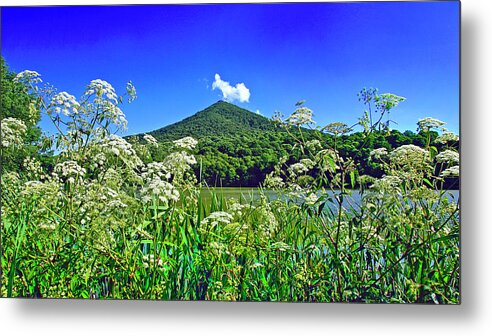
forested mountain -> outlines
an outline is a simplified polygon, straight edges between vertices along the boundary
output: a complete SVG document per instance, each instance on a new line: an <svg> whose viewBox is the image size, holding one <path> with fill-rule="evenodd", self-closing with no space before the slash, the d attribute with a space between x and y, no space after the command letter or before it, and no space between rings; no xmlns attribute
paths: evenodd
<svg viewBox="0 0 492 336"><path fill-rule="evenodd" d="M175 140L187 136L191 136L198 139L203 137L216 136L227 136L241 134L246 134L252 130L271 131L275 131L275 126L271 120L265 117L224 101L218 101L205 109L177 123L176 123L148 133L153 136L160 141Z"/></svg>
<svg viewBox="0 0 492 336"><path fill-rule="evenodd" d="M258 186L279 161L282 156L290 156L292 162L301 158L299 154L293 153L289 150L295 142L284 128L277 127L272 120L224 101L218 101L207 108L177 123L152 131L148 133L156 138L161 144L159 149L152 149L154 158L158 160L164 157L168 151L173 141L187 136L191 136L198 140L196 155L198 163L195 168L197 176L212 186ZM338 141L337 148L344 157L355 157L360 174L367 174L377 177L381 176L382 172L368 163L369 152L373 149L382 147L390 149L409 144L424 147L427 142L429 134L415 133L411 131L402 132L393 129L390 133L382 132L373 133L369 139L365 139L363 133L357 132L342 136ZM333 147L333 137L303 128L303 136L305 140L317 138L321 135L321 140ZM131 137L135 141L143 142L143 134L138 134ZM435 132L430 132L431 139L435 139L439 135ZM291 131L294 135L298 132L292 127Z"/></svg>

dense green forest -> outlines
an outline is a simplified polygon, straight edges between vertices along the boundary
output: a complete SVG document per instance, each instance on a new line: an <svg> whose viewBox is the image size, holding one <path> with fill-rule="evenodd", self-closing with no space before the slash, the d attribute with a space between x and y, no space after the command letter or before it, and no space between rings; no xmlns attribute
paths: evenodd
<svg viewBox="0 0 492 336"><path fill-rule="evenodd" d="M151 149L153 157L158 160L166 155L171 149L172 141L188 136L198 139L196 155L199 164L195 166L195 174L212 186L243 186L252 187L257 186L264 181L266 175L271 172L282 157L292 155L290 149L301 136L297 128L288 129L277 127L272 120L224 101L218 101L207 108L179 122L147 133L154 137L161 143L160 147ZM412 144L418 146L425 146L429 138L433 141L438 137L438 132L419 132L391 130L376 132L366 139L362 132L353 132L339 137L337 147L342 157L354 157L360 173L380 178L383 172L368 160L369 154L373 149L380 148L392 149L404 145ZM323 141L333 147L334 136L311 129L301 129L302 136L306 141L316 139ZM458 188L458 178L446 179L446 187ZM128 138L134 141L144 142L142 133ZM289 157L293 163L302 158L300 154ZM436 148L440 151L440 144L435 143ZM460 143L455 143L457 149Z"/></svg>

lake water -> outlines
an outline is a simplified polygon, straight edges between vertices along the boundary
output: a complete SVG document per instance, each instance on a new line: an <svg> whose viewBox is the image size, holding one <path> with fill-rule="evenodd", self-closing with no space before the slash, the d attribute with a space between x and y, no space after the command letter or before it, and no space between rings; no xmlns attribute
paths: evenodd
<svg viewBox="0 0 492 336"><path fill-rule="evenodd" d="M211 188L202 190L202 196L206 202L207 201L210 200L212 193L216 194L218 197L222 197L225 199L229 199L233 198L244 203L249 203L251 200L254 204L259 200L260 194L260 188L248 188L226 187L220 188ZM357 191L353 191L349 198L347 196L347 201L344 205L348 206L349 202L353 205L357 205L360 203L361 197L360 193ZM453 201L458 202L459 196L459 190L449 190L446 195L448 199ZM277 192L272 190L263 190L264 194L271 200L277 199L279 196ZM333 192L329 191L328 192L329 195L333 195Z"/></svg>

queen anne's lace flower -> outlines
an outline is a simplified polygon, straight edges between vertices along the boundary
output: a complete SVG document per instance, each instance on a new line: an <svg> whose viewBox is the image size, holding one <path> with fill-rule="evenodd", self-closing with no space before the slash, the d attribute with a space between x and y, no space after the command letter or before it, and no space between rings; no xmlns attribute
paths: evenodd
<svg viewBox="0 0 492 336"><path fill-rule="evenodd" d="M421 130L426 132L432 129L439 129L443 127L446 123L437 119L429 117L425 117L427 118L421 119L417 122L419 132Z"/></svg>
<svg viewBox="0 0 492 336"><path fill-rule="evenodd" d="M395 188L397 188L401 182L401 180L399 177L395 176L388 175L374 181L374 182L371 186L371 188L376 190L380 192L393 192Z"/></svg>
<svg viewBox="0 0 492 336"><path fill-rule="evenodd" d="M107 101L105 101L103 105L103 110L106 118L116 125L121 127L126 130L128 122L125 115L121 109L115 104L111 102Z"/></svg>
<svg viewBox="0 0 492 336"><path fill-rule="evenodd" d="M171 184L156 177L149 181L146 186L142 190L142 200L144 203L148 203L152 201L153 197L157 197L164 205L168 206L170 202L175 202L179 200L180 195L178 190Z"/></svg>
<svg viewBox="0 0 492 336"><path fill-rule="evenodd" d="M108 100L116 104L118 103L118 97L114 89L111 84L105 81L100 79L95 79L97 80L92 80L86 89L85 96L89 96L95 94L100 100L105 96Z"/></svg>
<svg viewBox="0 0 492 336"><path fill-rule="evenodd" d="M17 74L13 80L14 82L18 82L26 84L31 84L43 82L42 81L40 77L41 76L38 72L29 70L25 70Z"/></svg>
<svg viewBox="0 0 492 336"><path fill-rule="evenodd" d="M170 172L177 173L186 171L186 170L190 169L190 165L197 164L196 160L194 156L183 151L181 152L174 152L167 156L165 160L165 164Z"/></svg>
<svg viewBox="0 0 492 336"><path fill-rule="evenodd" d="M391 162L400 166L411 168L421 169L428 166L429 159L429 155L428 151L417 146L413 145L404 145L399 147L392 151L389 155Z"/></svg>
<svg viewBox="0 0 492 336"><path fill-rule="evenodd" d="M300 163L295 163L290 166L289 165L288 171L289 171L291 175L297 175L308 171L309 169L304 164L299 162Z"/></svg>
<svg viewBox="0 0 492 336"><path fill-rule="evenodd" d="M111 153L117 156L122 158L128 165L134 168L142 165L142 161L137 155L131 144L124 139L114 134L102 140L99 145L103 151L109 154Z"/></svg>
<svg viewBox="0 0 492 336"><path fill-rule="evenodd" d="M230 224L233 218L234 217L230 214L226 212L222 211L215 211L217 212L213 212L208 216L201 221L201 225L204 226L209 226L214 227L220 224L224 224L225 225Z"/></svg>
<svg viewBox="0 0 492 336"><path fill-rule="evenodd" d="M369 159L372 160L376 159L380 159L388 155L388 152L386 148L377 148L379 149L375 149L370 152Z"/></svg>
<svg viewBox="0 0 492 336"><path fill-rule="evenodd" d="M143 138L149 145L157 147L158 146L158 142L157 141L153 136L148 134L144 134Z"/></svg>
<svg viewBox="0 0 492 336"><path fill-rule="evenodd" d="M454 164L458 164L459 162L459 153L455 151L451 150L446 150L436 155L436 161L442 163Z"/></svg>
<svg viewBox="0 0 492 336"><path fill-rule="evenodd" d="M292 125L297 126L312 124L314 123L313 119L313 111L306 107L299 107L286 119L287 123Z"/></svg>
<svg viewBox="0 0 492 336"><path fill-rule="evenodd" d="M23 142L23 138L27 130L26 126L23 121L15 118L10 117L1 120L0 124L1 134L1 141L2 147L9 147L15 145L21 145Z"/></svg>
<svg viewBox="0 0 492 336"><path fill-rule="evenodd" d="M73 183L77 177L83 177L86 173L86 169L81 167L76 161L64 161L66 162L58 163L54 168L54 172L58 174L58 176L60 176L68 178L68 181Z"/></svg>
<svg viewBox="0 0 492 336"><path fill-rule="evenodd" d="M268 174L265 178L264 184L266 188L276 189L281 188L283 188L285 184L283 180L280 176L277 176L273 175L273 171L272 173Z"/></svg>
<svg viewBox="0 0 492 336"><path fill-rule="evenodd" d="M453 166L444 170L440 175L442 177L458 177L459 175L459 166Z"/></svg>
<svg viewBox="0 0 492 336"><path fill-rule="evenodd" d="M314 193L310 193L309 195L304 198L305 203L309 205L314 205L318 200L318 196Z"/></svg>
<svg viewBox="0 0 492 336"><path fill-rule="evenodd" d="M69 94L66 92L60 92L52 98L50 103L48 107L50 111L53 111L57 113L62 113L66 116L70 116L75 115L79 113L80 105L76 100L74 96Z"/></svg>
<svg viewBox="0 0 492 336"><path fill-rule="evenodd" d="M350 132L351 129L344 123L338 122L333 122L335 123L331 123L322 128L322 130L327 132L327 133L335 135L344 134Z"/></svg>
<svg viewBox="0 0 492 336"><path fill-rule="evenodd" d="M167 166L162 162L149 162L142 170L142 178L145 180L149 180L155 178L165 179L169 179L171 176L171 174Z"/></svg>
<svg viewBox="0 0 492 336"><path fill-rule="evenodd" d="M450 142L454 142L459 141L459 136L454 134L455 133L447 132L438 136L435 140L436 143L444 144Z"/></svg>
<svg viewBox="0 0 492 336"><path fill-rule="evenodd" d="M198 142L194 138L190 137L186 137L181 139L173 141L175 147L178 148L186 149L191 150L195 148Z"/></svg>

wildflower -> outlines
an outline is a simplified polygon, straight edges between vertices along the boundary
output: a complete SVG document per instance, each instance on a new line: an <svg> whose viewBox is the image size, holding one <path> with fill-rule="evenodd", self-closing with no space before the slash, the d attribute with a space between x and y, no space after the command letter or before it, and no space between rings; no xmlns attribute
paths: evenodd
<svg viewBox="0 0 492 336"><path fill-rule="evenodd" d="M41 76L38 72L29 70L25 70L17 74L13 80L15 82L23 83L25 84L38 83L42 82L41 78L39 77Z"/></svg>
<svg viewBox="0 0 492 336"><path fill-rule="evenodd" d="M156 139L151 135L147 134L144 134L143 138L149 145L153 146L158 147L158 143Z"/></svg>
<svg viewBox="0 0 492 336"><path fill-rule="evenodd" d="M113 154L124 159L125 163L131 167L141 166L142 162L131 145L124 139L114 134L113 134L108 137L104 138L99 144L100 148L107 154Z"/></svg>
<svg viewBox="0 0 492 336"><path fill-rule="evenodd" d="M1 143L2 147L9 147L15 145L21 145L23 142L23 138L26 132L27 128L24 122L20 120L15 118L10 117L1 120Z"/></svg>
<svg viewBox="0 0 492 336"><path fill-rule="evenodd" d="M302 164L307 168L310 169L313 167L314 167L315 163L310 159L301 159L300 162Z"/></svg>
<svg viewBox="0 0 492 336"><path fill-rule="evenodd" d="M266 188L276 189L277 188L283 188L285 184L283 180L280 176L274 176L272 171L272 173L268 174L265 178L264 184Z"/></svg>
<svg viewBox="0 0 492 336"><path fill-rule="evenodd" d="M454 142L459 141L459 136L455 135L455 134L450 132L446 132L438 136L435 140L436 143L444 144L450 142Z"/></svg>
<svg viewBox="0 0 492 336"><path fill-rule="evenodd" d="M455 151L451 150L446 150L436 155L436 161L442 163L447 163L451 164L455 163L459 163L460 158L459 157L459 153Z"/></svg>
<svg viewBox="0 0 492 336"><path fill-rule="evenodd" d="M417 169L422 169L428 167L429 156L429 152L417 146L413 145L404 145L397 148L390 153L389 157L392 163L403 167Z"/></svg>
<svg viewBox="0 0 492 336"><path fill-rule="evenodd" d="M234 217L230 214L226 212L222 211L215 211L217 212L213 212L208 216L201 221L201 225L214 227L220 224L226 224L224 225L230 224L233 218Z"/></svg>
<svg viewBox="0 0 492 336"><path fill-rule="evenodd" d="M305 142L307 143L306 144L306 148L311 151L317 151L317 150L322 148L320 141L316 139Z"/></svg>
<svg viewBox="0 0 492 336"><path fill-rule="evenodd" d="M457 165L455 166L453 166L446 169L439 175L442 177L458 177L460 173L459 170L459 166Z"/></svg>
<svg viewBox="0 0 492 336"><path fill-rule="evenodd" d="M128 95L128 102L130 103L134 101L137 97L137 93L135 88L132 82L130 81L129 81L126 86L126 90Z"/></svg>
<svg viewBox="0 0 492 336"><path fill-rule="evenodd" d="M144 180L148 180L153 178L168 179L172 176L168 169L168 166L166 165L162 162L149 162L142 170L142 177Z"/></svg>
<svg viewBox="0 0 492 336"><path fill-rule="evenodd" d="M318 200L318 196L314 193L312 193L310 194L304 198L305 203L309 205L314 205Z"/></svg>
<svg viewBox="0 0 492 336"><path fill-rule="evenodd" d="M314 122L312 118L313 116L313 112L309 108L303 107L299 107L287 118L287 122L291 125L298 126L310 124L313 124Z"/></svg>
<svg viewBox="0 0 492 336"><path fill-rule="evenodd" d="M374 181L374 182L371 186L371 188L381 192L390 192L397 188L401 182L401 181L400 177L388 175Z"/></svg>
<svg viewBox="0 0 492 336"><path fill-rule="evenodd" d="M381 159L383 157L387 156L388 152L386 148L379 148L371 151L369 156L369 160L377 159Z"/></svg>
<svg viewBox="0 0 492 336"><path fill-rule="evenodd" d="M421 119L417 122L418 127L418 131L422 131L427 132L434 128L434 129L438 129L445 125L446 123L437 119L429 117L425 117L427 118Z"/></svg>
<svg viewBox="0 0 492 336"><path fill-rule="evenodd" d="M335 123L331 123L322 128L323 131L325 131L330 134L337 135L341 134L345 134L351 131L351 130L345 123L337 122L333 122Z"/></svg>
<svg viewBox="0 0 492 336"><path fill-rule="evenodd" d="M162 267L163 266L163 262L161 258L159 257L155 258L154 254L148 254L150 255L145 255L142 257L143 263L144 268L149 268L150 266L157 265L158 267Z"/></svg>
<svg viewBox="0 0 492 336"><path fill-rule="evenodd" d="M191 150L195 148L198 142L194 138L190 137L186 137L181 139L173 141L175 147L178 148L186 149Z"/></svg>
<svg viewBox="0 0 492 336"><path fill-rule="evenodd" d="M77 162L75 161L64 161L66 162L58 163L54 168L54 172L61 176L70 178L69 182L74 182L74 177L83 177L86 173L86 169L79 166Z"/></svg>
<svg viewBox="0 0 492 336"><path fill-rule="evenodd" d="M407 99L404 97L398 96L394 94L388 93L382 93L384 94L376 95L375 98L375 104L378 111L382 113L390 111L390 110L395 107L399 105L398 104Z"/></svg>
<svg viewBox="0 0 492 336"><path fill-rule="evenodd" d="M309 170L304 164L299 162L300 163L295 163L291 165L288 169L291 175L296 175L300 174Z"/></svg>
<svg viewBox="0 0 492 336"><path fill-rule="evenodd" d="M240 216L242 215L242 211L246 206L242 204L238 203L233 199L232 198L232 202L228 209L232 214Z"/></svg>
<svg viewBox="0 0 492 336"><path fill-rule="evenodd" d="M108 100L113 102L114 104L118 104L118 97L112 85L105 81L100 79L96 79L91 81L89 85L87 86L86 91L84 95L87 97L94 94L98 97L99 101L105 96Z"/></svg>
<svg viewBox="0 0 492 336"><path fill-rule="evenodd" d="M180 195L178 190L171 184L158 178L154 178L148 182L146 186L143 187L142 192L142 202L146 203L150 202L154 197L158 197L159 200L167 206L171 202L175 202L179 200Z"/></svg>
<svg viewBox="0 0 492 336"><path fill-rule="evenodd" d="M80 105L76 100L74 96L69 94L66 92L60 92L52 98L48 107L49 112L54 111L59 114L61 112L66 116L70 116L75 115L79 113Z"/></svg>
<svg viewBox="0 0 492 336"><path fill-rule="evenodd" d="M102 109L104 113L104 118L108 119L109 120L116 125L121 127L124 129L128 128L127 127L128 121L127 123L126 117L122 110L115 104L112 103L106 100L103 104Z"/></svg>
<svg viewBox="0 0 492 336"><path fill-rule="evenodd" d="M180 152L176 152L172 153L166 157L165 162L166 167L167 166L168 170L174 173L182 173L187 170L191 168L190 165L196 164L196 160L194 156L189 154L184 151Z"/></svg>

